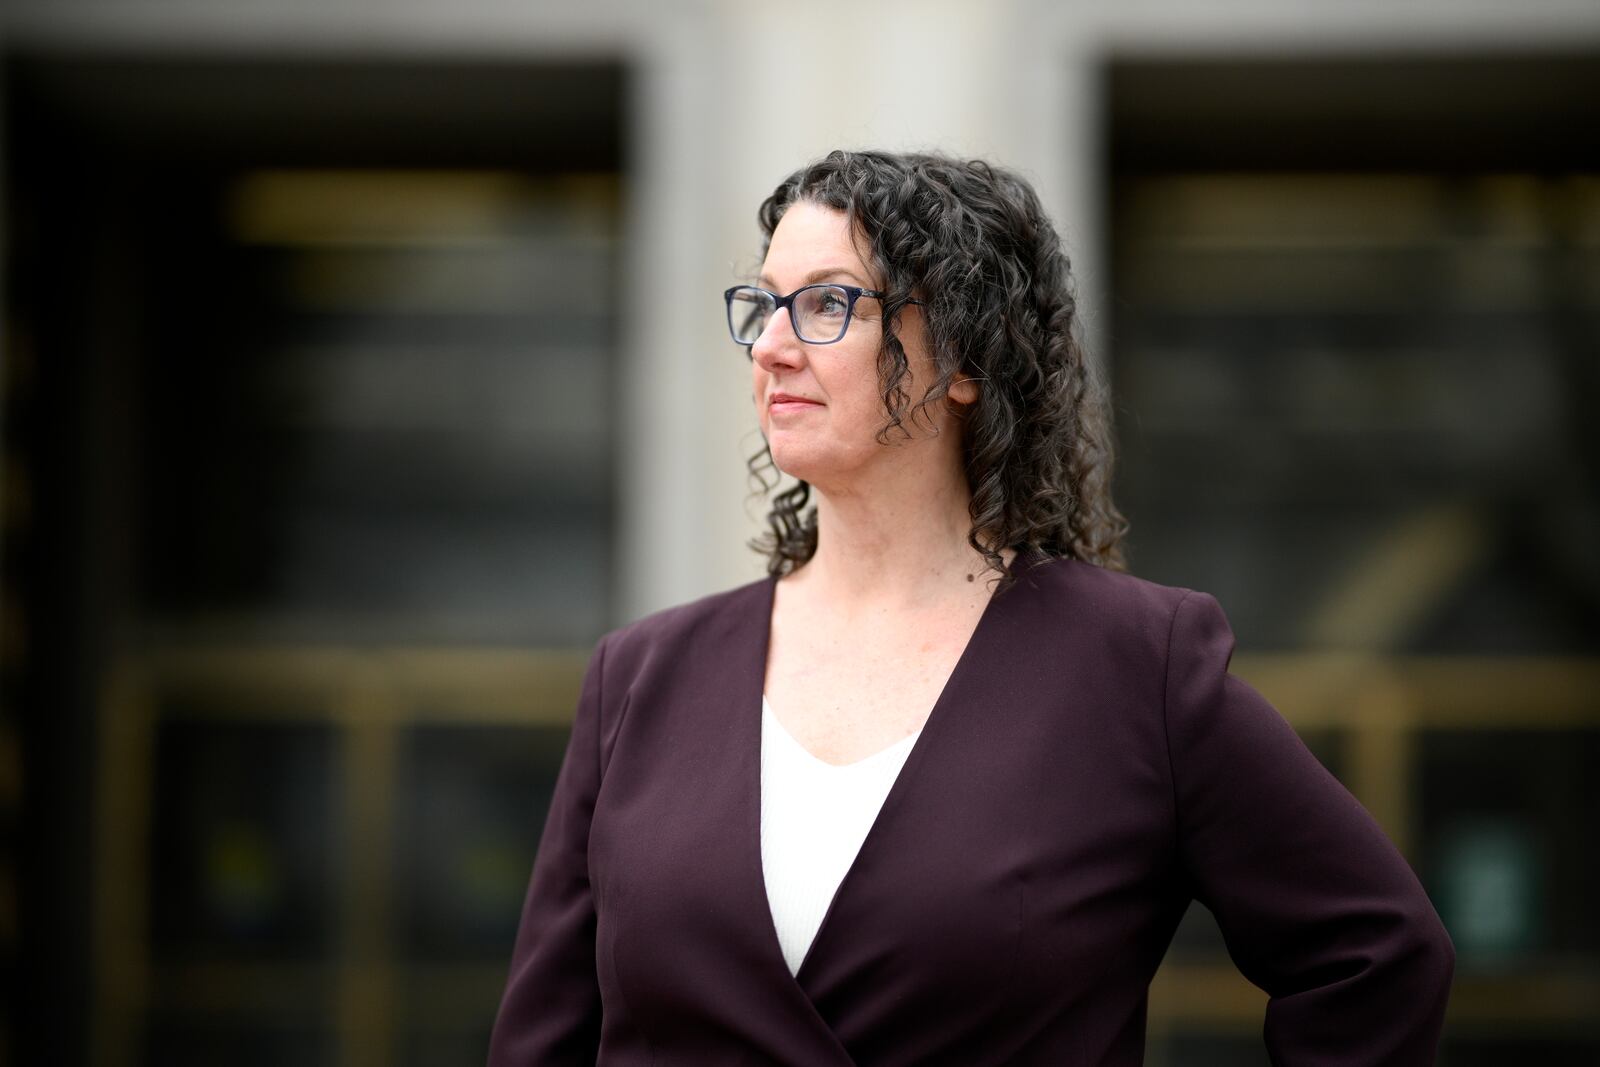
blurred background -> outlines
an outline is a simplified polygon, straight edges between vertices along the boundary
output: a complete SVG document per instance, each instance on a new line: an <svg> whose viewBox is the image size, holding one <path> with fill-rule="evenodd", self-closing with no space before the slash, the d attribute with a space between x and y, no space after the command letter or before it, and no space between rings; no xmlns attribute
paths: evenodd
<svg viewBox="0 0 1600 1067"><path fill-rule="evenodd" d="M0 1022L0 1064L445 1066L482 1062L579 675L596 636L643 613L757 576L744 458L757 446L743 354L726 339L718 293L757 262L756 204L784 174L835 146L938 147L1008 162L1033 178L1072 245L1090 344L1113 384L1132 570L1218 595L1240 640L1234 669L1265 692L1401 846L1448 924L1460 957L1441 1064L1600 1063L1600 420L1600 4L1551 0L1292 0L813 4L319 0L13 0L0 6L0 343L0 961L9 989ZM1151 993L1151 1067L1260 1066L1263 996L1238 977L1207 914L1194 906Z"/></svg>

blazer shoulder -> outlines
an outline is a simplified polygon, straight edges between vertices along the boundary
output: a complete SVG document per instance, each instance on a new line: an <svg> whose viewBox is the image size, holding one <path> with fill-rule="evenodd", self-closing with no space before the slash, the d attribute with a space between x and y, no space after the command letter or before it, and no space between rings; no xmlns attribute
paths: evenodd
<svg viewBox="0 0 1600 1067"><path fill-rule="evenodd" d="M1114 571L1073 559L1057 558L1018 567L1018 592L1025 588L1032 591L1024 596L1054 611L1065 611L1077 616L1092 616L1100 627L1113 631L1127 626L1140 631L1160 630L1165 633L1186 597L1209 597L1186 587L1164 585L1124 572Z"/></svg>
<svg viewBox="0 0 1600 1067"><path fill-rule="evenodd" d="M605 647L608 661L636 664L655 653L670 652L710 634L741 632L747 627L766 626L772 595L772 578L762 579L651 613L605 634L599 644Z"/></svg>

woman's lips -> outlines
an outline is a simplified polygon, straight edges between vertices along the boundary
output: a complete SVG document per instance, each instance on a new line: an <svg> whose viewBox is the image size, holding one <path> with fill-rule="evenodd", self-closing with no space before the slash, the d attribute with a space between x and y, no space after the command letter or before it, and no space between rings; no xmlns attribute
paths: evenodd
<svg viewBox="0 0 1600 1067"><path fill-rule="evenodd" d="M773 413L782 413L795 412L822 407L821 403L801 397L776 392L769 401L769 410Z"/></svg>

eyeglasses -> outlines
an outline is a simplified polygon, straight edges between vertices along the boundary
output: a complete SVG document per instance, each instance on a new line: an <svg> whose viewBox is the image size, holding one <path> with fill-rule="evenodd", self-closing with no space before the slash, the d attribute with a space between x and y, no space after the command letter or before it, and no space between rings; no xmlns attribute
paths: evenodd
<svg viewBox="0 0 1600 1067"><path fill-rule="evenodd" d="M747 346L756 343L776 310L788 308L792 326L796 338L807 344L830 344L841 340L846 334L857 300L864 297L882 300L886 294L880 291L839 284L822 283L805 286L784 297L753 285L736 286L725 291L729 329L736 343ZM907 303L922 304L921 300L911 299Z"/></svg>

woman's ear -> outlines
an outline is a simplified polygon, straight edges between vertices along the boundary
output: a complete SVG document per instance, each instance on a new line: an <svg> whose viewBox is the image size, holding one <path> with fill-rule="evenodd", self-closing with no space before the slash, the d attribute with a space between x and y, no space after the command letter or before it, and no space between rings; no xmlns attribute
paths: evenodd
<svg viewBox="0 0 1600 1067"><path fill-rule="evenodd" d="M964 375L958 375L954 379L948 389L947 394L952 401L962 405L969 405L975 403L978 397L978 387L976 381Z"/></svg>

